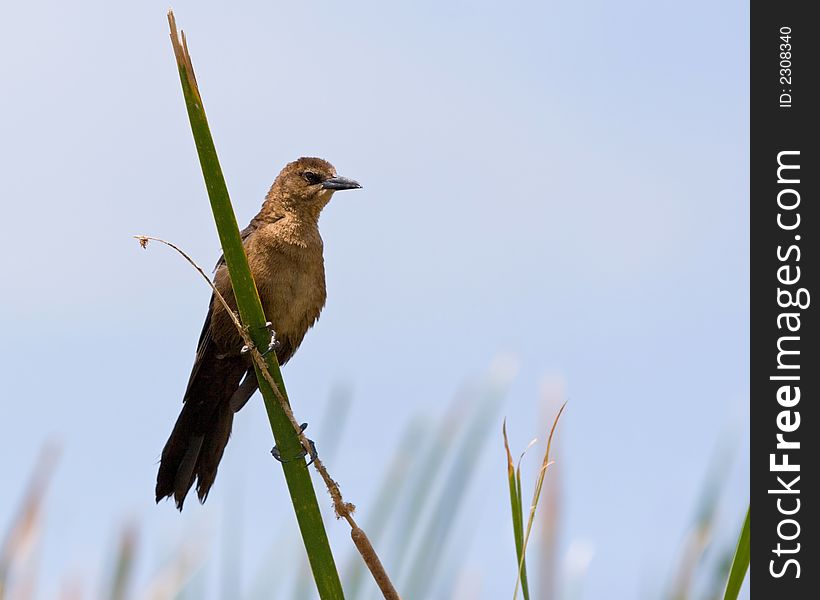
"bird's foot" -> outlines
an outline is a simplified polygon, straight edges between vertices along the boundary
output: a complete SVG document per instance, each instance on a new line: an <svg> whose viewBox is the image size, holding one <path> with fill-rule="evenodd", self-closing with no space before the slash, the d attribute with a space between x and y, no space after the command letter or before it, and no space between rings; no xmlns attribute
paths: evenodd
<svg viewBox="0 0 820 600"><path fill-rule="evenodd" d="M276 338L276 333L273 327L273 325L270 321L266 322L266 327L270 333L271 337L267 348L262 354L263 357L265 357L280 346L279 342Z"/></svg>
<svg viewBox="0 0 820 600"><path fill-rule="evenodd" d="M275 445L271 451L272 456L278 461L282 463L285 463L304 458L305 456L310 455L310 461L305 465L308 466L314 462L318 457L316 446L313 440L308 439L310 450L309 454L303 447L297 455L289 458L283 458L280 452ZM304 432L308 425L307 423L302 423L300 427Z"/></svg>
<svg viewBox="0 0 820 600"><path fill-rule="evenodd" d="M265 325L271 335L270 341L265 351L261 354L264 358L273 351L277 349L280 344L276 338L276 333L270 321L267 321ZM243 355L249 352L249 345L243 345L240 351Z"/></svg>

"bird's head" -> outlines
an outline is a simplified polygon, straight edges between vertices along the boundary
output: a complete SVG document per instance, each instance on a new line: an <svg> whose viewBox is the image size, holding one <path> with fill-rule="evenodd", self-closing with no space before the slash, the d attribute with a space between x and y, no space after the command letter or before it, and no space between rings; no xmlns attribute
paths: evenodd
<svg viewBox="0 0 820 600"><path fill-rule="evenodd" d="M357 189L362 187L359 183L353 180L338 176L333 165L323 159L311 157L303 157L286 165L274 182L268 197L274 197L282 208L289 212L304 216L313 215L317 217L322 208L329 202L334 192L341 190Z"/></svg>

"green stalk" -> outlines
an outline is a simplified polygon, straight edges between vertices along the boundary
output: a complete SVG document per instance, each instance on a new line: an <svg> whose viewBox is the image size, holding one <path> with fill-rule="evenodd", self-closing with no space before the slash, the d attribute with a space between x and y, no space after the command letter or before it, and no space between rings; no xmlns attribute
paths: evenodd
<svg viewBox="0 0 820 600"><path fill-rule="evenodd" d="M734 600L737 598L746 575L750 562L750 509L747 509L747 513L744 524L740 533L737 546L730 570L724 595L724 600Z"/></svg>
<svg viewBox="0 0 820 600"><path fill-rule="evenodd" d="M128 588L133 574L135 559L136 537L137 532L133 525L130 525L123 530L120 538L116 561L114 566L110 592L108 596L110 600L122 600L127 597Z"/></svg>
<svg viewBox="0 0 820 600"><path fill-rule="evenodd" d="M524 535L518 574L513 598L515 599L520 585L524 585L526 572L524 568L525 564L524 559L528 543L533 525L537 507L539 502L547 469L553 463L550 460L550 450L555 431L559 420L567 403L563 403L554 420L548 436L546 450L541 467L536 478L536 483L532 501L531 501L525 534ZM520 463L521 459L519 459L517 493L520 499L522 497L520 485Z"/></svg>
<svg viewBox="0 0 820 600"><path fill-rule="evenodd" d="M198 88L184 35L179 39L173 13L168 13L172 41L187 110L224 256L230 275L240 319L257 348L266 348L270 340L270 333L266 327L266 319L249 266ZM299 459L281 463L302 537L319 594L321 599L343 599L344 595L324 527L314 489L304 459ZM275 391L268 383L258 365L254 365L276 445L283 457L297 456L303 449L294 427L279 402ZM287 401L287 394L275 353L270 352L265 359L267 368L283 398Z"/></svg>
<svg viewBox="0 0 820 600"><path fill-rule="evenodd" d="M517 559L516 563L519 567L522 592L525 600L529 600L529 593L527 573L524 551L523 508L523 497L521 489L520 464L516 470L509 447L506 429L506 419L502 428L504 445L507 456L507 470L512 516L514 539Z"/></svg>
<svg viewBox="0 0 820 600"><path fill-rule="evenodd" d="M516 470L516 492L519 502L518 510L519 518L516 534L521 542L519 548L517 543L517 550L520 567L520 574L522 593L525 600L529 600L530 596L529 592L526 562L524 553L525 551L523 543L523 496L521 488L521 474L520 463Z"/></svg>

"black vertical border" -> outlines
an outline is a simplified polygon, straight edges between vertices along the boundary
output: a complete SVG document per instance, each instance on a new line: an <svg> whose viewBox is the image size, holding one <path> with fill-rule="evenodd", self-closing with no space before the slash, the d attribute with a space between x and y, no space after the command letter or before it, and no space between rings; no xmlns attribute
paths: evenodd
<svg viewBox="0 0 820 600"><path fill-rule="evenodd" d="M801 287L818 294L817 238L820 234L818 214L820 166L817 161L818 127L820 68L817 49L820 44L820 28L810 12L813 2L751 2L750 62L751 168L750 174L751 264L750 298L751 330L751 496L753 529L750 574L754 599L820 599L817 518L818 459L819 446L817 374L820 366L816 350L818 331L813 302L820 302L820 295L811 298L808 308L782 307L777 302L788 298L777 292L786 290L796 295ZM778 403L778 391L783 385L800 386L800 401L790 407ZM778 193L790 188L800 194L799 205L789 210L778 206ZM778 154L786 150L800 154L781 155L781 161L800 165L800 169L782 170L782 179L800 179L799 183L778 183ZM787 453L789 463L801 466L799 471L773 471L770 460L780 464ZM788 331L783 313L799 314L800 331ZM789 369L778 368L778 339L784 349L799 350L800 354L781 354L781 363L800 366ZM783 433L785 441L800 442L799 449L777 449L777 433ZM782 193L782 204L793 205L798 197L792 192ZM793 226L799 213L800 225L790 230L779 227L777 215L786 226ZM781 28L790 28L788 43L781 39ZM800 425L792 432L783 432L779 427L794 428L799 412ZM800 280L788 285L777 279L793 280L800 268ZM798 376L799 380L772 380L783 375ZM799 562L799 578L796 564L785 564L790 558ZM789 43L790 57L780 54ZM786 493L786 484L800 493ZM797 392L790 388L792 404ZM797 335L799 340L782 338Z"/></svg>

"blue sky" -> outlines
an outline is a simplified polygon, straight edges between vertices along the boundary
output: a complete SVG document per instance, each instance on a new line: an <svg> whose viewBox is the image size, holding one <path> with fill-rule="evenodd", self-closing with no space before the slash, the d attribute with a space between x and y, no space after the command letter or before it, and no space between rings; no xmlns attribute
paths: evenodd
<svg viewBox="0 0 820 600"><path fill-rule="evenodd" d="M329 304L284 374L300 419L319 424L330 392L341 384L352 389L350 426L331 470L364 515L377 485L368 472L383 468L403 429L419 413L437 418L461 384L486 372L499 355L513 355L519 368L501 409L519 448L543 430L542 382L559 380L570 401L561 429L563 549L578 541L594 549L583 598L633 598L669 579L715 448L726 440L737 450L719 515L727 536L739 525L748 497L748 5L740 2L475 2L411 3L174 3L178 23L185 29L222 164L241 226L254 214L280 166L301 155L323 156L366 189L337 196L322 216ZM43 593L69 573L93 580L125 519L139 522L144 572L152 571L164 549L195 531L216 531L226 507L243 505L242 556L255 557L269 545L273 531L256 525L277 504L288 512L284 486L269 464L270 435L259 397L240 415L208 506L190 505L181 517L168 505L153 506L152 492L157 458L178 411L209 294L191 270L161 247L143 253L129 236L142 232L174 240L207 266L220 254L173 65L163 3L36 2L9 4L0 23L0 177L3 187L0 371L5 428L0 440L0 527L8 522L38 451L46 439L60 439L64 450L49 498L42 552ZM467 572L480 573L480 598L511 596L512 560L503 455L490 439L464 518L483 523L463 561ZM329 523L334 547L347 550L344 526Z"/></svg>

